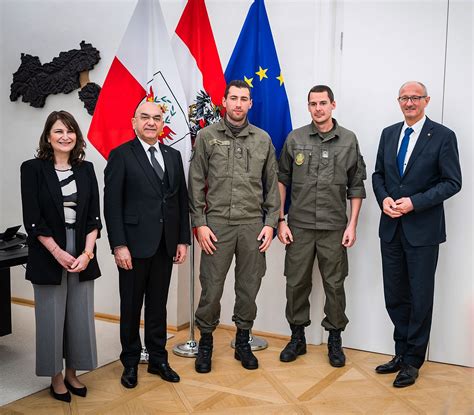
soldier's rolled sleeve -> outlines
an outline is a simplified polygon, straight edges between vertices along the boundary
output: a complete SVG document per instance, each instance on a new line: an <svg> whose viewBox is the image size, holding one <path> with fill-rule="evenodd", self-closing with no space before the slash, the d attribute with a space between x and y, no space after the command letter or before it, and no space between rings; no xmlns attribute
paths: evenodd
<svg viewBox="0 0 474 415"><path fill-rule="evenodd" d="M355 168L350 170L349 175L347 194L347 199L356 198L366 198L366 193L364 184L364 180L367 178L366 167L363 157L360 152L359 146L357 144L356 148L357 158L357 163Z"/></svg>
<svg viewBox="0 0 474 415"><path fill-rule="evenodd" d="M189 204L192 226L197 227L207 225L206 210L206 195L205 191L208 168L208 159L205 148L205 141L199 132L196 141L192 159L190 164L188 184Z"/></svg>
<svg viewBox="0 0 474 415"><path fill-rule="evenodd" d="M286 140L284 144L283 148L281 152L278 167L279 167L278 176L278 181L288 187L291 183L291 168L293 160L292 160L291 156L288 151L287 144L288 140Z"/></svg>
<svg viewBox="0 0 474 415"><path fill-rule="evenodd" d="M263 183L264 181L265 191L263 207L265 214L265 220L264 224L273 228L276 228L278 224L279 213L280 209L280 197L278 187L278 165L276 159L274 148L270 141L268 148L267 157L264 172Z"/></svg>

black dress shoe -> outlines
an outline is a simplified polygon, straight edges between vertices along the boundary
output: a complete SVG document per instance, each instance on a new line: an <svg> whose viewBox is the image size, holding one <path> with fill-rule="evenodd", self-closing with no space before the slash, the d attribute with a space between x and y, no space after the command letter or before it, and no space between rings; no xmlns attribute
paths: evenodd
<svg viewBox="0 0 474 415"><path fill-rule="evenodd" d="M180 378L178 374L171 368L167 362L162 362L164 363L153 364L149 364L148 367L148 371L149 373L158 375L164 380L170 382L179 382Z"/></svg>
<svg viewBox="0 0 474 415"><path fill-rule="evenodd" d="M71 402L71 395L69 391L68 391L64 393L57 393L55 392L52 384L50 386L50 393L53 398L60 401L68 403Z"/></svg>
<svg viewBox="0 0 474 415"><path fill-rule="evenodd" d="M136 387L137 383L137 377L138 369L135 365L135 367L125 367L123 371L123 373L121 377L121 382L124 387L128 388L132 388Z"/></svg>
<svg viewBox="0 0 474 415"><path fill-rule="evenodd" d="M65 378L64 383L66 387L72 394L82 397L86 397L87 391L87 387L85 386L81 388L77 388L73 386L72 386Z"/></svg>
<svg viewBox="0 0 474 415"><path fill-rule="evenodd" d="M406 387L414 384L418 377L419 369L408 364L404 364L404 365L400 371L397 375L393 383L393 386L399 388Z"/></svg>
<svg viewBox="0 0 474 415"><path fill-rule="evenodd" d="M399 355L395 355L392 360L384 364L380 365L375 368L375 371L379 374L386 374L399 372L402 367L403 361L403 356Z"/></svg>

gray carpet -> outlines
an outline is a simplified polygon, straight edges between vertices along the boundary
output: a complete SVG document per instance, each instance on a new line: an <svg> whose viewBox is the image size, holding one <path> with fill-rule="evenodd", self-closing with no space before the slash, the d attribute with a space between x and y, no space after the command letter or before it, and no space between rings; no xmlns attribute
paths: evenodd
<svg viewBox="0 0 474 415"><path fill-rule="evenodd" d="M0 406L19 399L49 387L51 378L37 377L35 373L35 334L34 311L33 307L12 304L12 317L13 333L6 336L0 337ZM117 360L121 350L119 338L119 324L96 320L96 330L98 353L98 361L99 367Z"/></svg>

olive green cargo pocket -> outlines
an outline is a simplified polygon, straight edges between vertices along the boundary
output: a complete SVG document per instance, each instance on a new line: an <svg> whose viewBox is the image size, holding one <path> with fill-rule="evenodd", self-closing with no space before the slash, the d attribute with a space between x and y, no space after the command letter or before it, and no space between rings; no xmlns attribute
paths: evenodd
<svg viewBox="0 0 474 415"><path fill-rule="evenodd" d="M214 177L227 177L229 173L230 146L230 141L222 140L212 140L212 151L209 158L209 176Z"/></svg>

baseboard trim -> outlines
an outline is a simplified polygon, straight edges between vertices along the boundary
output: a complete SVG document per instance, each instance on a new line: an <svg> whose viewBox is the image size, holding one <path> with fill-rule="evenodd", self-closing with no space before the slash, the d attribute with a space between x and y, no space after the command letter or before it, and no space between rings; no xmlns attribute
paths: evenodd
<svg viewBox="0 0 474 415"><path fill-rule="evenodd" d="M11 297L11 302L18 305L23 305L27 306L34 307L35 304L33 300L26 299L17 297Z"/></svg>
<svg viewBox="0 0 474 415"><path fill-rule="evenodd" d="M95 317L96 319L112 323L116 323L116 324L120 323L120 316L104 313L96 312ZM11 297L11 302L15 304L20 305L34 307L35 303L34 300L27 299L18 297ZM167 331L176 333L189 327L189 321L178 326L167 325ZM142 319L139 326L144 327L144 322Z"/></svg>
<svg viewBox="0 0 474 415"><path fill-rule="evenodd" d="M114 323L120 323L120 316L104 313L95 312L95 318L100 320L109 322ZM267 337L284 340L288 340L291 336L278 334L262 331L252 330L252 334L259 336ZM27 306L34 307L34 302L33 300L16 297L12 297L11 302L19 305L23 305ZM190 324L191 323L187 322L177 326L167 325L167 331L176 333L185 329L189 328ZM219 324L219 328L230 331L235 331L235 326L223 324ZM144 322L145 321L141 320L141 327L144 327Z"/></svg>

